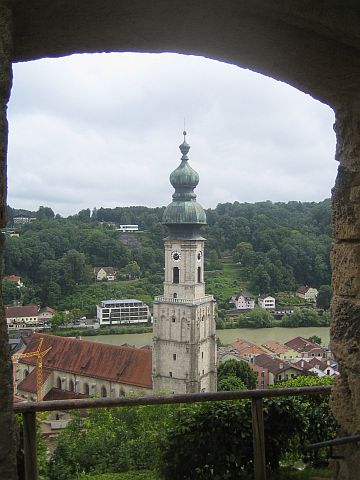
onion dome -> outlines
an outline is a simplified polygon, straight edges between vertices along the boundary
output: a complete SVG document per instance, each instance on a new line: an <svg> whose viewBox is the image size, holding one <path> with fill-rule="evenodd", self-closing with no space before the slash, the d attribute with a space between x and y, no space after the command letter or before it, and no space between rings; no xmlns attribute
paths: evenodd
<svg viewBox="0 0 360 480"><path fill-rule="evenodd" d="M184 130L184 141L179 147L182 154L180 165L170 174L170 182L175 190L172 203L167 206L164 212L163 219L163 224L168 225L171 231L179 237L189 238L191 231L194 236L198 230L198 226L206 224L206 215L201 205L196 200L195 188L198 184L199 180L199 175L189 164L187 155L190 149L190 145L186 141L186 133Z"/></svg>

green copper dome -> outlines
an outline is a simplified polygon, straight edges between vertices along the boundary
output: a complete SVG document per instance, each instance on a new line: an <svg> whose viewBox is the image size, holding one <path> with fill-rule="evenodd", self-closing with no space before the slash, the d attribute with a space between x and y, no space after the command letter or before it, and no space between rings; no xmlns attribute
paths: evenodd
<svg viewBox="0 0 360 480"><path fill-rule="evenodd" d="M188 153L191 147L185 141L186 132L184 132L184 141L179 147L182 153L181 164L170 174L170 182L175 189L172 203L167 206L164 212L163 219L163 224L168 225L171 231L179 237L182 233L188 237L190 233L192 237L196 236L200 226L206 224L206 215L201 205L196 200L196 196L194 190L199 181L199 175L188 163Z"/></svg>

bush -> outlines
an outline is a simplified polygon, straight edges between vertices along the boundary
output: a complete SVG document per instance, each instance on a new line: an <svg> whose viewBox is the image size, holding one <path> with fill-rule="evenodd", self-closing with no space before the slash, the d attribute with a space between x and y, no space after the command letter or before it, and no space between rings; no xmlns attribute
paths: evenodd
<svg viewBox="0 0 360 480"><path fill-rule="evenodd" d="M251 478L253 466L251 401L238 401L236 402L215 402L208 404L187 406L179 411L175 418L175 426L169 429L162 443L162 455L159 469L166 480L178 479L189 480L196 478L203 480L214 479L223 480L244 479ZM307 422L298 414L299 408L299 401L293 397L279 400L265 400L264 405L265 443L267 464L270 470L277 470L282 456L291 448L292 440L298 433L306 428Z"/></svg>

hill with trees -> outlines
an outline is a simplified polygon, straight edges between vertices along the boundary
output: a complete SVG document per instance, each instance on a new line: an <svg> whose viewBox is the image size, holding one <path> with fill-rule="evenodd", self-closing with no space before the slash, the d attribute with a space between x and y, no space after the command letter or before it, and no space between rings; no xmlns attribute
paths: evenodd
<svg viewBox="0 0 360 480"><path fill-rule="evenodd" d="M15 228L20 237L7 236L4 260L4 275L21 275L27 288L22 291L20 300L69 309L68 301L94 282L93 266L112 266L125 278L135 280L140 278L157 290L161 288L164 261L163 240L167 233L161 222L164 207L151 208L142 206L90 209L81 210L78 214L65 218L54 214L51 208L41 206L37 212L8 208L9 228ZM252 204L239 202L220 204L214 209L206 210L208 225L203 228L203 235L207 239L206 246L205 267L211 281L211 272L218 270L220 277L224 258L231 256L236 264L240 278L254 294L295 290L298 285L307 284L318 288L322 286L325 304L328 296L331 274L329 257L332 237L330 217L331 211L330 199L319 202L292 202L284 203L260 202ZM129 235L118 233L112 224L138 224L141 233L133 234L137 241L129 241ZM19 227L13 224L16 216L26 216L36 219ZM208 292L221 295L221 282L209 282ZM19 291L5 285L8 301L19 295Z"/></svg>

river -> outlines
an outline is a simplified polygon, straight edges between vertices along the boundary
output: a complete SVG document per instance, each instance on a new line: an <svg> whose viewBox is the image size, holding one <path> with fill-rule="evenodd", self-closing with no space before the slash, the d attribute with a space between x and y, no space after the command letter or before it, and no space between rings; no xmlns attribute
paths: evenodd
<svg viewBox="0 0 360 480"><path fill-rule="evenodd" d="M283 343L297 336L301 336L307 338L311 336L316 335L321 338L323 344L328 345L329 341L329 327L286 328L274 327L275 328L255 329L234 329L218 330L216 334L224 344L229 344L240 338L253 342L260 345L271 339ZM125 343L139 347L152 344L152 333L142 333L138 334L110 335L85 336L81 338L84 340L117 345L121 345Z"/></svg>

